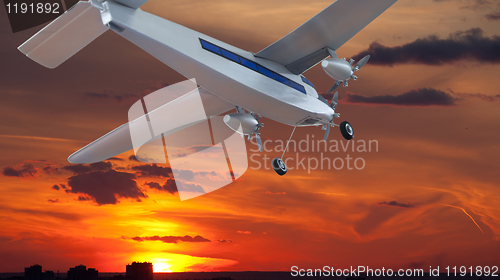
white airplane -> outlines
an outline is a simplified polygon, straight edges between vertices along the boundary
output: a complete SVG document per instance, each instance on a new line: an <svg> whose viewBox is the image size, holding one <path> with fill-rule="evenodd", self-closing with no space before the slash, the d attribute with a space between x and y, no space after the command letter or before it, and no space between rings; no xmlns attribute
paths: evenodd
<svg viewBox="0 0 500 280"><path fill-rule="evenodd" d="M317 91L313 84L301 74L320 62L326 73L336 80L329 93L334 91L341 84L348 85L348 80L357 78L354 74L368 61L369 55L354 65L354 60L339 59L335 51L398 0L337 0L318 14L284 37L257 53L246 51L180 25L143 11L139 7L148 0L92 0L79 2L20 46L19 50L35 61L48 68L54 68L61 64L109 29L133 43L189 79L195 78L208 117L215 116L236 108L236 113L225 115L224 122L235 131L241 126L243 134L251 139L254 134L261 151L262 147L259 130L261 126L258 119L262 116L294 127L290 140L296 127L311 126L322 126L326 141L331 127L339 126L344 139L351 140L354 135L352 126L345 121L338 125L333 121L341 115L335 112L339 96L336 92L330 105ZM67 161L74 163L91 163L101 161L133 149L128 122L71 155ZM280 176L287 172L282 153L282 157L273 159L272 166ZM185 98L179 98L172 101L177 108L183 108ZM166 130L163 135L171 132Z"/></svg>

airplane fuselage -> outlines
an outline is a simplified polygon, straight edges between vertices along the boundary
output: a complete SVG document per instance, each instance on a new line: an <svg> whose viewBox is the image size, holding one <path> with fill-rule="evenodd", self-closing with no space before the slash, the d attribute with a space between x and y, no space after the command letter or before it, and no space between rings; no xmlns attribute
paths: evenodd
<svg viewBox="0 0 500 280"><path fill-rule="evenodd" d="M107 25L115 32L149 53L190 80L194 77L199 85L228 102L254 112L263 116L291 126L307 126L328 123L333 119L334 112L328 104L320 100L317 92L310 82L300 75L293 74L283 65L269 60L257 57L252 53L238 48L201 33L138 9L136 10L108 1L101 4L96 1L91 1L93 5L100 6L103 23Z"/></svg>

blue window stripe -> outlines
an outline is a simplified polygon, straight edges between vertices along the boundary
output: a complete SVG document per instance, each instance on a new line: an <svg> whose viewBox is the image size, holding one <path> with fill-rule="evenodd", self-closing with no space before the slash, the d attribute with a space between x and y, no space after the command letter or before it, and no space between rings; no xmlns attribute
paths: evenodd
<svg viewBox="0 0 500 280"><path fill-rule="evenodd" d="M211 52L217 54L237 63L251 69L292 88L306 94L305 88L301 85L260 65L254 62L242 57L227 50L219 47L200 38L202 48ZM305 78L306 77L301 76L303 82L313 87L314 87L312 83Z"/></svg>
<svg viewBox="0 0 500 280"><path fill-rule="evenodd" d="M257 66L257 64L242 57L240 57L241 64L256 71L258 71Z"/></svg>
<svg viewBox="0 0 500 280"><path fill-rule="evenodd" d="M260 73L265 75L273 79L274 79L274 77L273 72L259 65L257 65L258 69L258 70Z"/></svg>
<svg viewBox="0 0 500 280"><path fill-rule="evenodd" d="M221 53L221 52L220 48L206 41L202 40L200 40L203 48L210 51L220 55Z"/></svg>
<svg viewBox="0 0 500 280"><path fill-rule="evenodd" d="M278 74L275 74L275 79L280 82L286 85L290 85L290 83L289 79L286 78Z"/></svg>
<svg viewBox="0 0 500 280"><path fill-rule="evenodd" d="M303 76L301 76L303 82L304 82L314 88L315 88L313 84Z"/></svg>
<svg viewBox="0 0 500 280"><path fill-rule="evenodd" d="M306 93L305 88L301 85L293 81L290 81L290 85L291 87L304 93Z"/></svg>
<svg viewBox="0 0 500 280"><path fill-rule="evenodd" d="M225 50L226 49L221 49L222 53L223 56L238 63L240 63L239 58L239 56L235 54Z"/></svg>

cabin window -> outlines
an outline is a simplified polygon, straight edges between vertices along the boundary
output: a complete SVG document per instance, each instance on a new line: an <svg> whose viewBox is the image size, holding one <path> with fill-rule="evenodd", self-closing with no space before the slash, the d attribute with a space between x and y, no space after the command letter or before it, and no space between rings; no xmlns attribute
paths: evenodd
<svg viewBox="0 0 500 280"><path fill-rule="evenodd" d="M304 94L306 93L305 88L301 85L293 81L290 81L290 86L295 89L304 93Z"/></svg>
<svg viewBox="0 0 500 280"><path fill-rule="evenodd" d="M267 69L260 65L257 65L258 69L258 72L271 78L274 79L274 76L272 71Z"/></svg>
<svg viewBox="0 0 500 280"><path fill-rule="evenodd" d="M274 75L276 80L286 85L290 86L290 80L280 75L275 73L275 75Z"/></svg>
<svg viewBox="0 0 500 280"><path fill-rule="evenodd" d="M302 81L307 84L314 88L315 88L313 84L303 76L301 74Z"/></svg>
<svg viewBox="0 0 500 280"><path fill-rule="evenodd" d="M279 82L283 84L291 87L305 94L306 94L305 87L287 78L272 71L261 65L242 57L227 50L219 47L200 38L202 48L244 66L264 75ZM308 80L301 76L304 83L308 84L313 87L315 87Z"/></svg>
<svg viewBox="0 0 500 280"><path fill-rule="evenodd" d="M238 55L235 54L225 50L226 49L221 49L222 53L222 54L224 57L234 61L238 63L240 63Z"/></svg>
<svg viewBox="0 0 500 280"><path fill-rule="evenodd" d="M206 41L202 40L201 41L202 47L205 49L218 54L221 54L221 52L220 48Z"/></svg>
<svg viewBox="0 0 500 280"><path fill-rule="evenodd" d="M256 71L258 70L257 68L257 64L244 58L240 57L241 64L251 69Z"/></svg>

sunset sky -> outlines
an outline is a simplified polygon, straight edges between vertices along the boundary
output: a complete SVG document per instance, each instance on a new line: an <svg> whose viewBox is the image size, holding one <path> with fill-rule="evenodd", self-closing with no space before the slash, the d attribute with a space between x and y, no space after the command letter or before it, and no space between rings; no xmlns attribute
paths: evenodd
<svg viewBox="0 0 500 280"><path fill-rule="evenodd" d="M323 153L323 157L364 159L364 169L289 170L283 177L264 167L264 155L269 160L281 154L273 148L279 139L286 142L293 128L263 117L262 139L272 151L257 153L255 145L247 141L249 157L254 155L247 172L234 183L204 196L181 202L177 193L166 186L171 173L167 165L152 165L135 161L131 151L107 161L91 165L72 165L65 160L70 154L127 121L128 108L141 97L166 85L184 81L182 76L110 30L57 68L50 71L27 58L16 48L42 27L12 34L5 9L0 9L0 172L0 272L18 272L37 262L46 270L65 271L81 263L104 272L125 271L125 265L134 261L153 261L155 271L287 271L293 266L304 268L364 266L392 268L425 268L440 266L500 266L500 109L500 0L400 0L338 50L338 56L358 59L368 53L373 57L347 88L339 88L341 121L347 120L354 126L355 138L349 145L376 140L379 148L366 151L348 149ZM329 5L333 1L265 0L243 1L149 0L142 9L246 50L257 52L274 42ZM326 93L334 81L317 66L304 73L320 93ZM316 127L296 129L294 141L323 139L323 131ZM321 151L292 151L284 157L321 158ZM332 129L329 139L346 145L338 129Z"/></svg>

